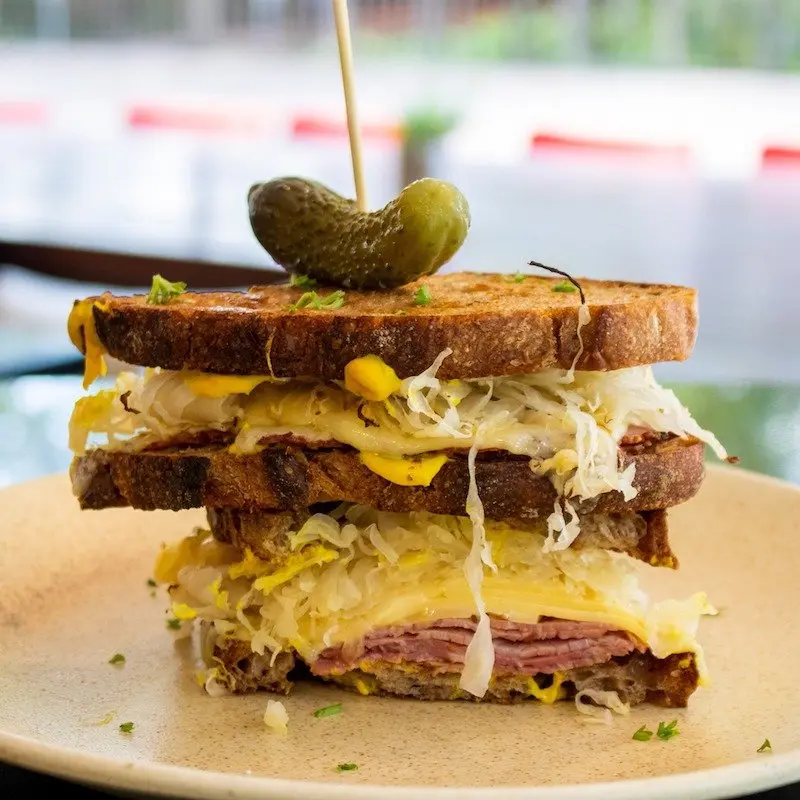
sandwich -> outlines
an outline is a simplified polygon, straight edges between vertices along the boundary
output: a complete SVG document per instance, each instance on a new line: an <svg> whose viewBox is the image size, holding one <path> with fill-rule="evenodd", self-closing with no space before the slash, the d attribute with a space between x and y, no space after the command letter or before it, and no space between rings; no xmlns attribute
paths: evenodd
<svg viewBox="0 0 800 800"><path fill-rule="evenodd" d="M209 692L288 691L299 680L325 681L365 695L506 702L574 700L580 712L598 715L644 702L681 708L708 675L697 633L700 619L714 610L704 594L655 603L639 582L649 569L678 569L668 532L668 509L691 499L702 485L706 444L723 460L727 452L653 376L652 364L688 358L697 335L697 297L692 289L677 286L473 273L432 274L393 289L346 289L297 279L238 292L192 293L160 279L149 296L100 295L76 302L68 323L72 340L85 357L85 384L104 374L106 355L133 366L110 386L78 400L70 424L72 488L82 508L206 509L207 524L156 553L155 579L169 588L169 625L195 637L203 666L201 681Z"/></svg>

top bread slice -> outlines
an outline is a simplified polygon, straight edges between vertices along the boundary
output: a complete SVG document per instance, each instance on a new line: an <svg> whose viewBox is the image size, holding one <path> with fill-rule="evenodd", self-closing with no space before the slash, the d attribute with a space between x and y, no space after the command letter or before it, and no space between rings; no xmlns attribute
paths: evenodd
<svg viewBox="0 0 800 800"><path fill-rule="evenodd" d="M569 369L580 350L578 327L580 300L578 292L555 290L564 281L530 275L522 279L495 274L465 272L435 275L391 291L346 291L341 309L292 308L304 292L287 284L254 287L246 292L185 293L162 305L148 304L145 296L121 297L105 294L95 299L93 318L100 344L111 356L131 364L175 370L188 369L212 373L341 379L348 361L371 353L380 357L402 377L420 374L448 347L453 351L439 370L440 378L470 378L531 373L554 368ZM591 320L579 330L584 347L576 366L584 370L610 370L689 358L697 336L697 297L694 289L677 286L578 279L585 293ZM428 290L431 300L421 305L414 300L423 284ZM317 286L317 297L328 295L334 289Z"/></svg>

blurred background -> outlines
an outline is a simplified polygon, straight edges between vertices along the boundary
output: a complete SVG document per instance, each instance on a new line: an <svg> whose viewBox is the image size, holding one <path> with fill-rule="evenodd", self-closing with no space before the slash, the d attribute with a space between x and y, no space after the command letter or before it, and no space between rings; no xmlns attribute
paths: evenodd
<svg viewBox="0 0 800 800"><path fill-rule="evenodd" d="M428 174L457 183L470 201L473 223L467 243L448 267L516 273L531 258L586 276L690 284L700 288L701 331L695 354L687 364L659 366L657 372L749 468L800 482L800 318L796 299L800 276L800 0L349 0L370 205L379 208L413 178ZM66 427L71 405L80 393L77 362L63 330L71 300L111 285L133 290L155 271L196 286L239 282L234 267L269 268L269 261L250 233L245 198L250 183L280 175L308 175L352 196L352 180L330 0L0 0L0 266L0 485L67 468ZM131 256L176 260L150 263Z"/></svg>

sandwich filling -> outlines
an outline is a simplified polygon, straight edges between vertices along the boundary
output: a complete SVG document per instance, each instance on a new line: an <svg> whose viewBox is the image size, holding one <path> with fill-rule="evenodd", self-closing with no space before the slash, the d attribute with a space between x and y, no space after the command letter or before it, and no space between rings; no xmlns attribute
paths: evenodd
<svg viewBox="0 0 800 800"><path fill-rule="evenodd" d="M711 433L700 428L673 393L657 384L649 366L606 372L557 370L528 375L444 382L436 374L451 351L444 350L424 373L402 380L376 356L365 356L348 363L343 381L290 380L259 376L226 376L156 370L120 375L115 388L78 400L70 424L70 447L81 454L98 433L105 436L104 449L151 447L180 436L217 432L228 434L232 453L249 453L278 442L311 447L347 446L358 450L363 464L390 482L412 486L428 486L454 449L467 451L470 480L466 509L471 525L467 545L451 574L438 574L431 586L445 586L444 596L431 596L415 588L416 601L394 620L369 617L330 624L334 629L356 638L387 625L412 623L429 608L441 609L443 618L468 619L476 615L477 625L464 654L461 687L480 698L487 691L493 672L495 656L491 615L524 621L543 616L585 622L597 620L574 615L590 613L571 595L567 617L558 613L564 597L549 606L557 586L544 590L533 574L514 577L526 588L505 611L507 578L497 560L498 543L488 532L475 477L475 461L478 451L495 450L529 457L531 471L548 476L559 494L542 540L526 540L544 558L571 557L567 549L580 533L580 521L571 499L588 499L617 489L627 501L636 496L634 465L620 469L619 446L627 438L668 434L694 437L712 446L719 457L726 458L725 450ZM254 646L278 651L288 643L304 657L333 642L314 637L320 629L330 640L332 628L319 621L319 610L310 629L299 626L282 639L269 626L247 628L247 602L260 596L264 575L256 575L251 590L236 584L237 624L248 630ZM646 612L627 601L606 607L602 602L603 615L611 613L624 629L657 653L665 652ZM351 558L319 545L331 558L324 575L338 575L336 565ZM285 607L273 605L274 597L261 606L261 617L272 620ZM389 611L401 602L389 594L382 601ZM322 563L307 566L302 569L322 569ZM322 584L332 587L330 576Z"/></svg>
<svg viewBox="0 0 800 800"><path fill-rule="evenodd" d="M627 501L635 496L633 465L622 471L618 465L619 446L625 439L666 434L694 437L711 445L721 459L727 454L713 434L700 428L673 393L657 384L649 366L609 372L551 371L530 375L444 382L435 375L450 351L444 351L424 373L401 381L378 357L368 356L349 363L344 382L324 382L147 370L144 375L123 372L114 388L78 400L69 426L72 451L81 453L101 435L100 445L107 450L151 447L177 437L213 431L229 434L233 453L250 453L276 442L309 447L349 446L359 451L363 464L389 481L404 485L429 485L446 461L448 451L500 451L529 457L532 471L549 476L565 501L555 512L548 547L567 548L580 530L568 499L587 499L612 490L621 491Z"/></svg>
<svg viewBox="0 0 800 800"><path fill-rule="evenodd" d="M507 523L485 521L485 535L496 568L483 567L481 592L488 623L488 644L479 643L474 597L463 567L473 546L474 532L469 519L423 513L395 514L344 505L327 514L314 514L290 534L290 550L279 561L267 560L216 539L204 529L161 551L155 570L156 579L170 586L174 614L180 621L202 620L213 625L212 645L231 639L248 643L250 650L276 660L282 652L296 653L317 676L335 678L356 669L373 673L378 665L462 674L469 668L469 648L484 647L477 657L490 663L487 687L501 676L533 677L598 665L636 653L649 652L659 660L678 653L694 653L702 677L704 669L696 632L701 615L714 612L702 593L681 601L651 602L639 587L636 561L625 555L593 547L544 552L545 535Z"/></svg>

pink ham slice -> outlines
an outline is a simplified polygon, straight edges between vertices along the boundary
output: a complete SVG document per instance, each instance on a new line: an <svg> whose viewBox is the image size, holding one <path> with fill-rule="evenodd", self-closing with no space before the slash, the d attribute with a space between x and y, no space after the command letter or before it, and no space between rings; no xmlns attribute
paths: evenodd
<svg viewBox="0 0 800 800"><path fill-rule="evenodd" d="M593 666L636 651L644 651L644 646L630 634L600 623L551 620L528 624L493 618L491 622L495 655L494 674L522 674L533 675ZM375 630L361 640L325 649L310 666L313 673L320 676L341 674L355 668L361 660L379 661L392 664L411 663L421 664L440 672L458 672L463 665L467 648L476 627L472 619L442 619L431 623L392 627Z"/></svg>

